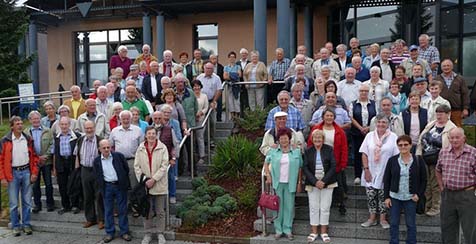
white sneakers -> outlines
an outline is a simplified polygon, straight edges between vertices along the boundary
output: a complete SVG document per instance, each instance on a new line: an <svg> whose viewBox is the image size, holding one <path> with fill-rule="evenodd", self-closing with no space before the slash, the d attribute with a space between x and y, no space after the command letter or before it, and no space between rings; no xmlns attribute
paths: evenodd
<svg viewBox="0 0 476 244"><path fill-rule="evenodd" d="M145 235L141 243L142 244L150 244L150 243L152 240L152 235L150 234L145 234ZM166 240L163 234L158 234L158 244L165 244L166 242Z"/></svg>
<svg viewBox="0 0 476 244"><path fill-rule="evenodd" d="M166 242L166 240L163 234L158 234L158 244L165 244Z"/></svg>
<svg viewBox="0 0 476 244"><path fill-rule="evenodd" d="M172 204L176 204L176 197L170 197L169 201L171 205Z"/></svg>
<svg viewBox="0 0 476 244"><path fill-rule="evenodd" d="M151 234L145 234L144 238L142 240L141 244L148 244L152 241L152 237Z"/></svg>
<svg viewBox="0 0 476 244"><path fill-rule="evenodd" d="M358 177L357 176L354 180L354 184L356 185L360 185L361 183L361 179Z"/></svg>

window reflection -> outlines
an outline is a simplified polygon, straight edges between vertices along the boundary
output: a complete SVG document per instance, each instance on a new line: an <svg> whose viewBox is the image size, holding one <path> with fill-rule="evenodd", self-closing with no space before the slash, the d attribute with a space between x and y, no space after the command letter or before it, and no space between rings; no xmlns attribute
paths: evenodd
<svg viewBox="0 0 476 244"><path fill-rule="evenodd" d="M463 39L463 68L462 72L465 77L475 77L476 75L476 68L475 70L474 65L476 62L476 55L474 55L476 52L476 37L468 37Z"/></svg>
<svg viewBox="0 0 476 244"><path fill-rule="evenodd" d="M458 40L457 38L447 39L443 37L442 36L440 52L441 52L441 60L448 58L452 60L455 63L454 68L456 72L458 68Z"/></svg>
<svg viewBox="0 0 476 244"><path fill-rule="evenodd" d="M464 8L464 23L463 25L464 29L464 33L472 33L476 32L476 8L474 7L470 8Z"/></svg>
<svg viewBox="0 0 476 244"><path fill-rule="evenodd" d="M107 52L106 45L91 45L89 51L89 58L91 61L106 60L107 60Z"/></svg>
<svg viewBox="0 0 476 244"><path fill-rule="evenodd" d="M88 38L89 36L89 41L90 43L94 43L107 42L107 31L95 31L93 32L89 32Z"/></svg>
<svg viewBox="0 0 476 244"><path fill-rule="evenodd" d="M213 54L217 54L217 40L200 40L198 43L199 48L202 52L202 57L203 55L205 59L208 59L209 55Z"/></svg>
<svg viewBox="0 0 476 244"><path fill-rule="evenodd" d="M390 30L394 28L395 26L396 17L397 13L390 14L384 15L380 17L375 17L363 19L357 21L357 37L362 40L373 39L392 36L392 32Z"/></svg>
<svg viewBox="0 0 476 244"><path fill-rule="evenodd" d="M109 33L109 42L118 42L119 40L119 30L110 30Z"/></svg>
<svg viewBox="0 0 476 244"><path fill-rule="evenodd" d="M207 25L198 25L197 27L198 35L199 37L216 36L218 35L218 26L214 24L209 24Z"/></svg>
<svg viewBox="0 0 476 244"><path fill-rule="evenodd" d="M89 67L89 78L88 87L92 87L92 84L94 80L101 80L102 82L106 82L108 79L108 64L106 63L91 63Z"/></svg>
<svg viewBox="0 0 476 244"><path fill-rule="evenodd" d="M441 13L441 29L442 33L453 34L458 34L459 30L458 19L458 9L453 9L449 10L442 10Z"/></svg>

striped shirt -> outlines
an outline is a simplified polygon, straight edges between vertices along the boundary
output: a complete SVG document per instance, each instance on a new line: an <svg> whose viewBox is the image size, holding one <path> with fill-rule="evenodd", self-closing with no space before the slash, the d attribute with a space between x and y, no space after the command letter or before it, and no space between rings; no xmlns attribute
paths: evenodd
<svg viewBox="0 0 476 244"><path fill-rule="evenodd" d="M400 65L403 61L404 60L408 58L410 58L410 57L409 53L405 52L401 55L401 56L395 53L392 54L390 59L395 65L396 66Z"/></svg>
<svg viewBox="0 0 476 244"><path fill-rule="evenodd" d="M121 152L124 156L127 159L135 157L135 154L139 145L143 141L143 137L142 130L138 126L134 125L130 125L126 130L122 125L117 127L112 130L109 139L111 144L116 152Z"/></svg>
<svg viewBox="0 0 476 244"><path fill-rule="evenodd" d="M443 185L445 189L454 190L462 190L468 187L476 186L476 148L473 147L467 144L464 144L461 154L457 155L451 146L441 149L436 167L436 171L442 174Z"/></svg>
<svg viewBox="0 0 476 244"><path fill-rule="evenodd" d="M269 70L269 74L273 77L273 80L278 81L284 80L286 72L290 66L291 61L287 58L283 58L281 61L275 60L271 63Z"/></svg>
<svg viewBox="0 0 476 244"><path fill-rule="evenodd" d="M82 143L82 145L80 155L80 160L81 158L80 164L85 167L93 167L93 164L94 160L98 155L98 150L97 146L96 135L91 138L85 137ZM76 149L78 148L77 146Z"/></svg>

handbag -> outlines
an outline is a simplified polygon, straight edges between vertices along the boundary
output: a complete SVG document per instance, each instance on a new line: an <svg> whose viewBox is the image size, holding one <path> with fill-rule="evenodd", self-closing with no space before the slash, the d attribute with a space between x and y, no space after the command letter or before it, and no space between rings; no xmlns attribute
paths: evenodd
<svg viewBox="0 0 476 244"><path fill-rule="evenodd" d="M280 201L279 196L270 194L266 192L263 192L260 197L260 198L258 202L258 206L259 206L262 213L266 220L266 209L269 209L275 211L279 211L279 209ZM269 221L273 221L277 216L276 217L268 219Z"/></svg>

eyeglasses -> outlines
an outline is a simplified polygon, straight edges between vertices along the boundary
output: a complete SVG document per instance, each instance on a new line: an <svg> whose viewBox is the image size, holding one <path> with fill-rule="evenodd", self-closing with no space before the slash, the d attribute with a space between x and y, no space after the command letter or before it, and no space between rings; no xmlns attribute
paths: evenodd
<svg viewBox="0 0 476 244"><path fill-rule="evenodd" d="M406 144L397 144L398 147L406 147L410 145L409 143L404 143Z"/></svg>
<svg viewBox="0 0 476 244"><path fill-rule="evenodd" d="M369 90L361 90L358 92L369 92Z"/></svg>

